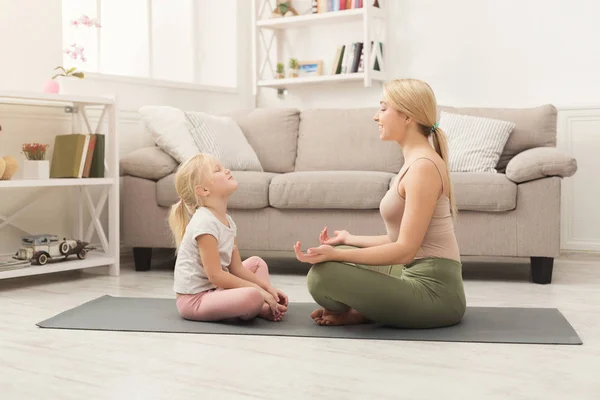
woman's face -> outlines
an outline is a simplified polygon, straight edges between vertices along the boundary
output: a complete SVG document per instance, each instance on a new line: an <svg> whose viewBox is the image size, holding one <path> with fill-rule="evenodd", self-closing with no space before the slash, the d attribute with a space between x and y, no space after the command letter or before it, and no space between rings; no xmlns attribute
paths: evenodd
<svg viewBox="0 0 600 400"><path fill-rule="evenodd" d="M380 108L376 113L373 118L377 123L379 128L380 138L381 140L402 142L406 134L408 124L408 120L406 116L389 106L385 101L380 101Z"/></svg>

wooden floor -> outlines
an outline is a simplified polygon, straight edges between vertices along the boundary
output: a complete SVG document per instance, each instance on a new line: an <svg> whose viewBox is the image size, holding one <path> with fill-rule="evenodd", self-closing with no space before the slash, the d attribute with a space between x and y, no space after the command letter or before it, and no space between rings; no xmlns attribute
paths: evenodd
<svg viewBox="0 0 600 400"><path fill-rule="evenodd" d="M330 399L600 399L600 256L570 255L556 261L552 285L535 285L528 282L527 264L482 263L474 259L465 263L465 283L469 305L557 307L575 328L584 342L582 346L525 345L324 339L244 336L222 336L53 330L36 328L35 323L104 294L119 296L172 297L172 264L160 261L150 272L134 272L129 259L125 257L121 277L104 276L104 270L56 274L0 282L0 400L178 399ZM295 301L312 301L305 287L305 267L275 259L271 264L274 282Z"/></svg>

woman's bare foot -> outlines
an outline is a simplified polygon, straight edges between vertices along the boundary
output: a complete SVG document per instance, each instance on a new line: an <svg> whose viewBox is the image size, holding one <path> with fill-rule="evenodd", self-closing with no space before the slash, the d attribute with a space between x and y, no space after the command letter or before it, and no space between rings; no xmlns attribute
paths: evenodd
<svg viewBox="0 0 600 400"><path fill-rule="evenodd" d="M357 311L353 309L340 313L336 313L323 309L318 309L311 313L311 318L318 324L323 326L346 325L351 325L369 323L370 321Z"/></svg>
<svg viewBox="0 0 600 400"><path fill-rule="evenodd" d="M259 317L267 320L272 321L278 322L282 320L287 310L287 307L283 305L278 305L278 308L281 314L277 317L274 316L272 311L270 307L267 303L264 303L262 308L259 314Z"/></svg>

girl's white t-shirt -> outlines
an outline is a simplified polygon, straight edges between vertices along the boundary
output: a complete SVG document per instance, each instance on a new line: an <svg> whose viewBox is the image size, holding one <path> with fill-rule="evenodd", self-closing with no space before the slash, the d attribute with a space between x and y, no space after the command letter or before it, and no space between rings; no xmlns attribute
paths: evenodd
<svg viewBox="0 0 600 400"><path fill-rule="evenodd" d="M224 224L208 209L200 206L195 212L186 228L185 233L177 253L177 257L174 272L174 292L182 294L195 294L217 287L208 280L200 255L196 238L203 234L209 234L215 237L218 243L218 249L222 270L229 272L228 267L231 263L237 229L235 224L230 216L226 215L229 227Z"/></svg>

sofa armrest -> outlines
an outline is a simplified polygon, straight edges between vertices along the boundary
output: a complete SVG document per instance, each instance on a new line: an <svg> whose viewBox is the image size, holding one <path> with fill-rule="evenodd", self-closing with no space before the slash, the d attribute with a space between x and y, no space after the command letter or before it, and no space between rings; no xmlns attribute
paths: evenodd
<svg viewBox="0 0 600 400"><path fill-rule="evenodd" d="M120 160L120 174L133 176L153 180L158 180L170 174L178 167L178 163L172 157L156 146L151 147L146 147L138 149L124 156Z"/></svg>
<svg viewBox="0 0 600 400"><path fill-rule="evenodd" d="M507 165L505 174L507 178L516 183L520 183L552 176L558 176L562 178L573 176L577 169L577 163L576 159L563 152L560 151L553 147L537 147L521 152L512 158Z"/></svg>

